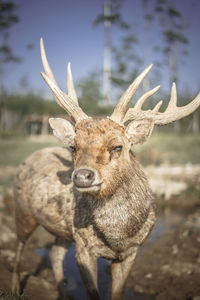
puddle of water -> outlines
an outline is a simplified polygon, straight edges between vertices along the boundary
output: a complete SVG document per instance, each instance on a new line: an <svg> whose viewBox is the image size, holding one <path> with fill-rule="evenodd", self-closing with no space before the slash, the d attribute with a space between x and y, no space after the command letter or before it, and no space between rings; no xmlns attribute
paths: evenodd
<svg viewBox="0 0 200 300"><path fill-rule="evenodd" d="M184 219L184 218L183 214L172 212L171 209L165 209L165 211L160 215L158 217L154 227L149 238L150 241L152 242L159 238L164 232L175 229Z"/></svg>
<svg viewBox="0 0 200 300"><path fill-rule="evenodd" d="M67 279L68 284L68 288L73 294L75 300L86 300L86 293L85 288L80 275L78 267L76 263L75 254L75 247L73 244L69 249L65 256L63 264L64 274ZM110 262L102 258L97 259L98 267L98 283L101 299L108 299L109 288L111 283L111 278L109 272ZM49 266L51 265L50 258L50 248L42 248L40 249L38 248L33 251L38 255L46 258ZM126 298L124 299L130 300L134 300L132 293L127 288L126 294Z"/></svg>
<svg viewBox="0 0 200 300"><path fill-rule="evenodd" d="M63 266L64 268L64 273L66 278L69 283L68 287L72 292L76 300L83 299L81 300L86 300L86 294L84 286L76 263L75 254L75 249L74 244L68 251L68 252L65 257ZM102 300L107 298L106 292L108 291L110 282L110 276L108 272L109 262L103 259L99 258L98 261L98 283L99 289L101 292L101 296Z"/></svg>
<svg viewBox="0 0 200 300"><path fill-rule="evenodd" d="M76 300L83 299L81 300L86 300L86 294L84 286L76 263L75 254L75 248L73 244L69 249L65 256L64 262L63 263L64 273L68 283L68 288L72 293L75 299ZM159 238L166 230L169 230L177 227L178 223L179 225L183 219L183 215L173 213L169 210L167 210L160 216L159 216L150 236L149 239L152 242ZM98 260L98 283L101 299L108 299L108 293L111 282L111 278L109 272L110 262L104 259L100 258ZM49 248L44 248L40 249L36 249L34 250L36 254L45 257L50 265L50 258L49 254L50 250ZM125 289L125 294L124 299L129 300L144 300L144 297L134 295L129 289ZM152 298L145 297L146 300Z"/></svg>

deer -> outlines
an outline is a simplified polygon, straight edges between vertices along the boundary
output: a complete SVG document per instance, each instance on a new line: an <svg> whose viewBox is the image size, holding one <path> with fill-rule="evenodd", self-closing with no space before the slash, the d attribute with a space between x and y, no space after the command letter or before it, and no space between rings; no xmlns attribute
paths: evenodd
<svg viewBox="0 0 200 300"><path fill-rule="evenodd" d="M12 291L20 293L20 259L25 243L34 230L40 225L55 236L55 242L50 251L52 266L58 288L62 297L68 297L64 284L63 259L71 244L75 242L76 254L76 260L87 294L87 299L94 300L99 300L100 296L97 283L97 258L102 257L111 261L111 300L118 300L122 299L125 284L139 248L149 235L156 221L156 207L150 186L140 164L136 159L131 147L136 144L141 144L148 140L155 125L164 125L180 119L190 114L200 106L200 93L188 104L182 107L177 107L177 95L175 82L172 86L170 100L165 112L159 112L162 102L158 102L152 110L143 110L142 106L147 99L158 91L160 85L145 93L136 103L134 107L129 107L129 103L138 88L151 69L152 65L146 68L131 84L121 97L111 116L102 118L91 117L85 114L78 104L78 100L73 81L70 62L67 71L67 82L68 94L64 93L58 86L47 59L42 37L40 43L42 60L45 73L41 72L43 78L50 88L56 101L71 117L72 122L64 118L50 118L49 122L54 134L62 143L64 147L56 147L43 149L35 152L20 165L14 181L15 219L18 242L12 280Z"/></svg>

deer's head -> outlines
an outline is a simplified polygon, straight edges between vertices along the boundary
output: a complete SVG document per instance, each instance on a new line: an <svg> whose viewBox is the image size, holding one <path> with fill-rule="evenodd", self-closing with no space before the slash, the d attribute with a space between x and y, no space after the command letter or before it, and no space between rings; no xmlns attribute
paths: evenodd
<svg viewBox="0 0 200 300"><path fill-rule="evenodd" d="M187 116L195 110L200 104L200 92L194 100L185 106L181 107L177 107L177 97L175 84L172 85L171 98L168 106L164 113L158 112L163 102L161 101L155 106L153 110L142 110L143 103L159 89L159 86L144 94L137 102L133 108L128 108L129 103L139 86L152 67L152 64L142 72L126 90L120 99L111 116L103 119L97 119L87 116L78 105L78 101L74 87L70 66L68 63L68 79L67 83L68 91L68 95L60 90L48 63L46 56L42 39L41 40L41 55L45 73L40 73L51 89L57 102L75 121L76 125L74 126L67 120L60 118L50 118L49 122L53 130L54 135L63 143L70 148L74 158L74 170L72 177L75 187L81 191L91 193L100 193L103 195L111 194L123 179L128 180L128 176L124 176L128 171L134 159L130 150L133 144L144 143L151 135L154 125L164 125Z"/></svg>

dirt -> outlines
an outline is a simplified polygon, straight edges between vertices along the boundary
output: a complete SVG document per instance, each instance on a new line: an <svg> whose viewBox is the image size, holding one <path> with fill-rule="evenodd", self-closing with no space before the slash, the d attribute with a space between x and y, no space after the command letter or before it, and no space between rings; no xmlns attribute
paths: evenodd
<svg viewBox="0 0 200 300"><path fill-rule="evenodd" d="M154 240L147 241L141 249L137 257L133 268L127 281L126 290L126 295L124 299L129 300L133 299L148 300L152 299L161 300L200 300L200 203L199 190L196 190L196 185L191 186L191 181L189 187L184 194L175 195L171 195L170 199L163 199L159 194L157 197L159 212L168 216L169 219L174 213L174 211L178 211L179 217L179 221L172 224L168 229L160 229L159 224L157 225L159 233ZM0 192L0 299L6 299L53 300L58 299L58 294L49 259L48 254L41 256L41 251L35 249L48 249L54 241L54 237L41 228L38 228L30 238L25 248L22 258L21 269L23 292L23 296L14 296L10 294L11 281L15 252L17 244L15 231L13 201L11 189L6 192L2 189ZM79 294L75 299L86 299ZM72 287L77 278L71 278Z"/></svg>
<svg viewBox="0 0 200 300"><path fill-rule="evenodd" d="M146 244L141 252L136 259L134 267L128 279L127 286L135 292L153 296L153 299L160 300L191 300L189 299L200 300L200 216L200 210L185 217L177 228L166 232L158 238L155 242Z"/></svg>

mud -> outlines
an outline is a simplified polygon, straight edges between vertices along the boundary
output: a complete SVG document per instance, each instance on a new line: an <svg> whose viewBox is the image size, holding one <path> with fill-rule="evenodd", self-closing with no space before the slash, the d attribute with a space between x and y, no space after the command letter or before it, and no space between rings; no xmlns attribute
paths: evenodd
<svg viewBox="0 0 200 300"><path fill-rule="evenodd" d="M136 259L134 267L128 279L127 286L136 293L151 295L152 299L161 300L188 300L192 299L196 300L200 300L200 216L200 209L182 219L181 222L176 229L172 228L161 235L156 241L147 243Z"/></svg>
<svg viewBox="0 0 200 300"><path fill-rule="evenodd" d="M159 216L157 224L150 238L141 249L137 257L131 273L127 281L124 299L129 300L148 300L152 299L161 300L200 300L200 208L199 175L192 179L189 173L188 177L185 175L178 179L178 181L182 180L187 183L187 188L177 194L171 193L169 197L164 194L156 194ZM2 188L0 191L0 299L5 299L54 300L59 298L51 268L48 251L54 240L54 237L41 228L38 228L30 238L25 248L22 258L21 270L23 291L23 297L12 296L10 292L11 284L11 279L16 248L17 244L15 231L13 201L11 189L5 192ZM73 248L66 261L66 268L69 270L66 273L67 283L70 293L69 299L85 299L84 290L82 283L75 266L75 261L67 268L67 263L75 260ZM102 299L107 299L108 287L110 281L109 268L109 264L100 261L100 286ZM171 179L175 180L174 174Z"/></svg>

